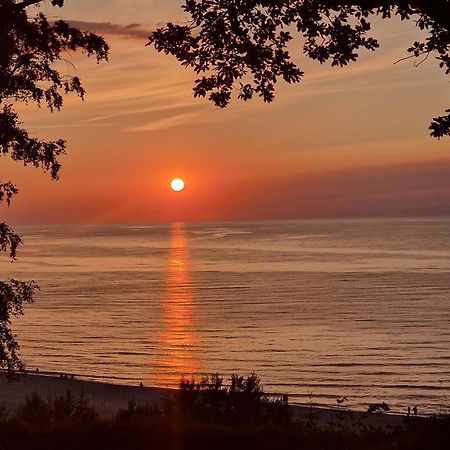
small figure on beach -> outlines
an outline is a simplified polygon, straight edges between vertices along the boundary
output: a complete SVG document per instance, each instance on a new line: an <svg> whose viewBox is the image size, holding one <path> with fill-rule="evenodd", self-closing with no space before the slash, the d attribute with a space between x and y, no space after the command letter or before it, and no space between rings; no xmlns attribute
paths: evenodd
<svg viewBox="0 0 450 450"><path fill-rule="evenodd" d="M75 377L74 374L71 374L70 377L71 380L74 380Z"/></svg>
<svg viewBox="0 0 450 450"><path fill-rule="evenodd" d="M413 412L414 416L417 416L418 412L418 410L417 406L414 406L413 408Z"/></svg>
<svg viewBox="0 0 450 450"><path fill-rule="evenodd" d="M140 388L141 388L145 387L144 386L142 382L140 382L140 386L139 384Z"/></svg>
<svg viewBox="0 0 450 450"><path fill-rule="evenodd" d="M408 406L407 411L407 417L409 418L411 414L411 410L410 406Z"/></svg>
<svg viewBox="0 0 450 450"><path fill-rule="evenodd" d="M36 368L35 372L39 374L39 368Z"/></svg>

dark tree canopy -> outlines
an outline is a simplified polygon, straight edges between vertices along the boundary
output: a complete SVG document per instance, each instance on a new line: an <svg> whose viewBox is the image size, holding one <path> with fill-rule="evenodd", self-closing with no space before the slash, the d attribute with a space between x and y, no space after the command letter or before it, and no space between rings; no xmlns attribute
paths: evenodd
<svg viewBox="0 0 450 450"><path fill-rule="evenodd" d="M72 75L62 74L55 65L70 53L82 52L90 56L95 56L98 61L107 60L109 47L102 37L92 33L80 31L62 20L50 22L45 15L34 10L29 14L30 6L42 3L42 0L0 0L0 156L7 156L26 165L32 165L50 173L51 179L57 179L60 168L58 157L65 152L66 144L64 140L44 141L31 136L21 125L20 118L13 108L16 102L35 103L46 106L52 111L59 110L63 105L63 96L72 92L83 98L85 93L79 78ZM6 369L10 372L24 368L18 356L18 344L11 329L11 318L22 313L23 304L31 302L37 285L33 282L23 282L15 280L0 281L0 368ZM7 252L10 258L15 259L18 246L22 243L21 239L6 223L0 223L0 252ZM0 183L0 203L9 206L12 197L19 191L12 182ZM52 0L51 5L63 7L64 0Z"/></svg>
<svg viewBox="0 0 450 450"><path fill-rule="evenodd" d="M418 28L427 32L427 37L421 42L413 42L407 51L411 57L418 59L418 64L432 54L448 76L450 72L450 0L230 0L186 0L183 8L190 17L189 23L181 25L170 23L152 33L149 41L158 51L173 55L185 66L192 67L201 77L195 81L194 97L207 97L217 106L224 107L230 103L232 90L237 89L239 98L246 101L256 95L262 97L265 102L273 102L275 85L279 79L292 83L300 82L304 74L292 60L288 45L293 38L293 32L298 32L304 39L303 52L306 56L321 63L330 61L332 66L344 66L356 60L361 49L376 50L379 46L377 39L369 35L371 28L371 19L376 16L386 19L397 16L402 20L412 20ZM450 135L450 108L445 115L435 118L430 126L432 136L438 138Z"/></svg>

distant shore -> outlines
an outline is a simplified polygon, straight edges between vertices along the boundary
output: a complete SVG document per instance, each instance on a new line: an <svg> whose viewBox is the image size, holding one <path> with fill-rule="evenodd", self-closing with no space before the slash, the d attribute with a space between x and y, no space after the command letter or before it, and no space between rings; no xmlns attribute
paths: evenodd
<svg viewBox="0 0 450 450"><path fill-rule="evenodd" d="M162 404L164 400L177 395L178 390L143 386L131 386L80 379L66 374L53 372L43 373L28 372L18 376L17 380L9 383L5 374L0 374L0 405L11 411L17 409L29 397L34 393L38 393L43 398L48 400L64 395L69 391L76 397L83 396L103 417L112 417L120 410L127 409L130 401L143 405ZM363 421L367 425L378 427L394 427L403 425L406 421L404 416L393 414L368 414L364 412L332 408L326 408L311 406L290 405L294 420L305 420L313 416L318 425L324 426L342 419L344 414L344 420Z"/></svg>

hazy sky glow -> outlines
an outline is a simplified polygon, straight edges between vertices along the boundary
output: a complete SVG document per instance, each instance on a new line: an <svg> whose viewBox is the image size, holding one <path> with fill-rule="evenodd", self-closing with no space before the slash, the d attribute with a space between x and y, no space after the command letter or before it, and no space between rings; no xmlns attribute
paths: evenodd
<svg viewBox="0 0 450 450"><path fill-rule="evenodd" d="M298 49L299 65L307 74L300 85L278 85L276 102L268 106L257 99L247 104L236 100L227 110L219 110L207 101L194 99L191 92L195 75L168 56L158 54L146 45L145 33L164 21L184 18L178 0L109 0L107 9L104 1L68 0L64 10L44 6L49 15L89 23L85 26L105 35L111 46L111 61L97 66L95 62L75 55L71 60L76 69L64 62L61 68L79 73L88 92L85 103L74 97L67 98L63 112L52 115L46 111L20 106L26 125L38 136L49 139L64 138L68 140L68 156L64 157L60 182L52 182L47 175L3 158L0 175L3 180L13 179L22 190L5 216L13 223L83 223L335 217L450 215L450 141L430 139L427 128L432 118L441 114L450 103L448 79L432 58L416 69L411 60L395 65L418 34L412 23L379 22L372 33L381 39L382 48L374 53L365 53L358 62L345 69L334 69L306 60ZM169 183L175 177L184 178L188 187L179 195L171 191Z"/></svg>

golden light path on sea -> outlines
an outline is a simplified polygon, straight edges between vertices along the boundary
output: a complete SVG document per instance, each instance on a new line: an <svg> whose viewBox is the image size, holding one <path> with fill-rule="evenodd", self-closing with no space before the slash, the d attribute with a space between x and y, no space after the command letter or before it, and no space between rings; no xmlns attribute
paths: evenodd
<svg viewBox="0 0 450 450"><path fill-rule="evenodd" d="M166 282L163 309L163 329L159 343L161 351L160 369L155 381L158 385L173 386L178 384L182 376L189 376L200 371L200 363L197 352L198 344L198 338L195 328L195 315L196 311L195 296L189 269L189 254L184 223L173 223L171 229L170 248L168 260L168 273Z"/></svg>

